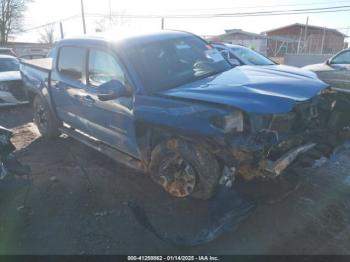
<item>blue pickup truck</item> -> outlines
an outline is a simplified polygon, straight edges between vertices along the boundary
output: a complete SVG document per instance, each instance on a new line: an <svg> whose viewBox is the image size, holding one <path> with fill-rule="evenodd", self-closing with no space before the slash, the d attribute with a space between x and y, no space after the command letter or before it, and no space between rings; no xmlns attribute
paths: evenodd
<svg viewBox="0 0 350 262"><path fill-rule="evenodd" d="M199 37L190 33L174 31L163 31L155 33L114 38L90 37L63 40L57 43L50 58L21 62L21 74L33 102L35 122L43 137L52 138L64 133L132 168L142 170L173 196L206 199L212 197L219 183L232 183L237 176L248 180L258 177L278 177L301 154L324 142L340 129L339 115L342 111L337 109L337 95L327 84L313 77L251 66L232 67L215 48Z"/></svg>

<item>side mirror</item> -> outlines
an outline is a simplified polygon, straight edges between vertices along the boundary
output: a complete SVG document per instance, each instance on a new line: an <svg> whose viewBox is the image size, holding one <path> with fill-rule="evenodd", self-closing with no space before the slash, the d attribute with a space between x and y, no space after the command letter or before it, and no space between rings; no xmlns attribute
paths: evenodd
<svg viewBox="0 0 350 262"><path fill-rule="evenodd" d="M228 50L223 50L219 52L222 54L221 55L225 58L226 61L230 63L233 67L238 66L242 65L241 64L239 60L235 58L231 58L230 55L230 54Z"/></svg>
<svg viewBox="0 0 350 262"><path fill-rule="evenodd" d="M116 99L120 97L123 97L131 95L130 94L127 89L125 85L123 85L120 81L116 80L112 80L103 84L98 87L98 92L97 96L100 101L107 101Z"/></svg>
<svg viewBox="0 0 350 262"><path fill-rule="evenodd" d="M331 59L326 60L326 64L325 62L326 65L331 65Z"/></svg>
<svg viewBox="0 0 350 262"><path fill-rule="evenodd" d="M231 65L234 66L240 66L241 64L237 59L233 58L229 58L228 60Z"/></svg>

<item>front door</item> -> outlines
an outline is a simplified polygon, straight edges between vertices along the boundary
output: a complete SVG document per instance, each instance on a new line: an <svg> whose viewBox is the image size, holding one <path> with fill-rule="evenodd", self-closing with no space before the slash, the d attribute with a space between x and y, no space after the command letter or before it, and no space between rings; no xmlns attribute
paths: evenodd
<svg viewBox="0 0 350 262"><path fill-rule="evenodd" d="M117 80L130 89L130 93L132 93L133 88L129 81L125 70L115 55L106 50L90 48L89 50L87 68L87 84L85 87L85 99L91 102L85 103L83 116L87 121L89 131L93 136L107 144L135 157L139 157L140 154L136 143L133 113L133 96L123 97L108 101L100 101L98 98L99 90L99 86L111 80Z"/></svg>

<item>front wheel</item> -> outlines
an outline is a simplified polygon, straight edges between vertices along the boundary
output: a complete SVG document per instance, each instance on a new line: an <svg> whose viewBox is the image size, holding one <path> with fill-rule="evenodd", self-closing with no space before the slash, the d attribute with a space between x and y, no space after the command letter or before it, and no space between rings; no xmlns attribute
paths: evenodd
<svg viewBox="0 0 350 262"><path fill-rule="evenodd" d="M55 138L59 136L60 134L59 127L59 123L50 110L47 104L40 96L36 96L34 99L33 103L34 117L34 121L41 135L46 138Z"/></svg>
<svg viewBox="0 0 350 262"><path fill-rule="evenodd" d="M220 173L219 165L214 156L203 147L191 144L185 141L177 139L171 139L156 146L151 155L150 171L152 179L157 183L161 185L165 191L176 197L185 197L190 196L194 198L205 200L211 198L214 194L219 181Z"/></svg>

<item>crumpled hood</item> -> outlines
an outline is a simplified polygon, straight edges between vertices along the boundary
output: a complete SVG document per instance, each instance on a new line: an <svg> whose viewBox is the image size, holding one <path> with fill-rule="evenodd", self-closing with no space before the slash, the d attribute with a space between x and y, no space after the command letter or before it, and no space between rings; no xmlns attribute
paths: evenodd
<svg viewBox="0 0 350 262"><path fill-rule="evenodd" d="M316 73L310 71L303 68L293 67L295 66L281 65L270 65L266 66L260 66L261 68L266 69L274 70L280 72L290 73L294 74L311 78L316 79L318 79L318 77Z"/></svg>
<svg viewBox="0 0 350 262"><path fill-rule="evenodd" d="M160 94L166 96L207 102L235 107L249 113L275 114L284 113L291 111L296 103L306 101L312 98L329 86L320 80L296 74L266 69L256 66L240 66L214 76L200 80L172 89L161 91Z"/></svg>
<svg viewBox="0 0 350 262"><path fill-rule="evenodd" d="M21 80L21 78L20 71L9 71L5 72L0 72L0 81L8 81L17 80Z"/></svg>

